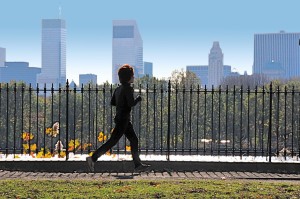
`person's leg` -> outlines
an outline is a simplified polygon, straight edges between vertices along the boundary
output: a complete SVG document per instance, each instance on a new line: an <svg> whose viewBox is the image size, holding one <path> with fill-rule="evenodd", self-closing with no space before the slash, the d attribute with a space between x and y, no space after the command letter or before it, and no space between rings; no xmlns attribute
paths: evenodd
<svg viewBox="0 0 300 199"><path fill-rule="evenodd" d="M125 135L130 142L132 158L136 168L138 166L141 164L140 156L139 158L138 145L138 139L136 135L131 122L129 122L127 126L127 128L125 132Z"/></svg>
<svg viewBox="0 0 300 199"><path fill-rule="evenodd" d="M107 141L106 143L105 143L94 152L92 156L92 159L95 163L99 157L104 154L116 144L120 139L124 133L126 128L127 128L127 122L123 121L119 122L117 122L111 136Z"/></svg>

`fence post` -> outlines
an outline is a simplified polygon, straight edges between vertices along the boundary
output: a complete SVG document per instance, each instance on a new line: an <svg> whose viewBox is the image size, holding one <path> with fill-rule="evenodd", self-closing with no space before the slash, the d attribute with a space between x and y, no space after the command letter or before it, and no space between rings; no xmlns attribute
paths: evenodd
<svg viewBox="0 0 300 199"><path fill-rule="evenodd" d="M269 111L269 131L268 129L269 133L268 131L269 136L268 134L269 148L269 162L271 163L272 152L271 147L272 149L271 145L272 141L271 136L272 138L272 81L270 84L270 96Z"/></svg>
<svg viewBox="0 0 300 199"><path fill-rule="evenodd" d="M67 78L66 87L66 162L69 158L69 139L68 141L69 131L68 133L69 129L69 103L68 104L69 100L69 83ZM74 147L75 145L75 139L74 141Z"/></svg>
<svg viewBox="0 0 300 199"><path fill-rule="evenodd" d="M169 79L168 86L168 130L167 134L168 132L167 137L167 159L169 162L170 158L170 116L171 118L170 114L171 110L170 112L171 106L171 82Z"/></svg>

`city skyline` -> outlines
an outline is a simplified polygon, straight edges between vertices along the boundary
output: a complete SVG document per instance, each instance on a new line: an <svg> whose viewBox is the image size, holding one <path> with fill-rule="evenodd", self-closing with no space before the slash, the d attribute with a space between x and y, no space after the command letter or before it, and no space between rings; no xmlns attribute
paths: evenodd
<svg viewBox="0 0 300 199"><path fill-rule="evenodd" d="M94 0L84 3L79 1L47 0L41 2L37 0L29 0L25 2L14 0L1 2L4 8L0 15L0 47L6 48L6 61L22 61L29 62L31 67L41 67L41 19L48 19L63 18L68 25L67 54L67 78L78 83L79 74L86 73L92 73L98 75L98 84L107 81L111 82L112 58L112 20L136 20L143 38L144 48L144 61L153 62L153 75L157 77L169 77L172 71L184 68L188 65L201 65L206 64L212 41L219 41L224 55L224 64L231 65L233 69L241 73L247 69L248 74L252 74L254 39L254 34L261 33L273 33L283 30L287 32L300 32L297 25L299 1L293 0L288 3L268 0L262 2L257 0L246 2L241 2L237 0L231 0L224 2L220 0L208 1L199 1L195 0L174 2L167 0L162 2L158 1L140 2L138 0L102 2Z"/></svg>

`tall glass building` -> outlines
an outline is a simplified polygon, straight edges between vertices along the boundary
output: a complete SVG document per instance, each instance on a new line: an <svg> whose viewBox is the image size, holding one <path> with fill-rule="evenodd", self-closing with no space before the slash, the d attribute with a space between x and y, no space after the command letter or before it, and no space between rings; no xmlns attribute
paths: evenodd
<svg viewBox="0 0 300 199"><path fill-rule="evenodd" d="M272 79L287 79L300 76L300 47L299 45L300 33L287 33L283 31L278 32L280 33L254 34L254 53L253 74L263 74Z"/></svg>
<svg viewBox="0 0 300 199"><path fill-rule="evenodd" d="M143 73L143 42L136 23L135 20L113 20L113 28L112 51L112 83L114 84L119 83L117 72L118 72L118 68L124 64L128 64L134 67L135 73L135 77L140 77Z"/></svg>
<svg viewBox="0 0 300 199"><path fill-rule="evenodd" d="M0 67L4 67L5 66L6 56L6 49L5 48L1 48L0 46Z"/></svg>
<svg viewBox="0 0 300 199"><path fill-rule="evenodd" d="M41 74L37 75L37 82L44 85L45 83L49 88L53 84L55 88L58 88L59 84L64 85L66 84L66 24L64 20L60 19L43 19L42 22L42 65Z"/></svg>
<svg viewBox="0 0 300 199"><path fill-rule="evenodd" d="M151 79L153 76L153 63L151 62L144 62L144 74L145 76L148 75Z"/></svg>

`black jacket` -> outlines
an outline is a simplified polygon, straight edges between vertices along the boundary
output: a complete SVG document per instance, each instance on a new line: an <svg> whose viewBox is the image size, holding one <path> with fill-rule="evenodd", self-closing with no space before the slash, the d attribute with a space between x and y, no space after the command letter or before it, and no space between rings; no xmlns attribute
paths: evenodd
<svg viewBox="0 0 300 199"><path fill-rule="evenodd" d="M131 107L135 106L140 100L141 102L141 98L139 95L138 97L134 99L134 94L133 96L134 91L132 87L131 87L129 83L125 83L127 84L123 84L116 88L111 99L111 105L116 106L116 115L115 119L119 120L120 119L129 119L130 117Z"/></svg>

